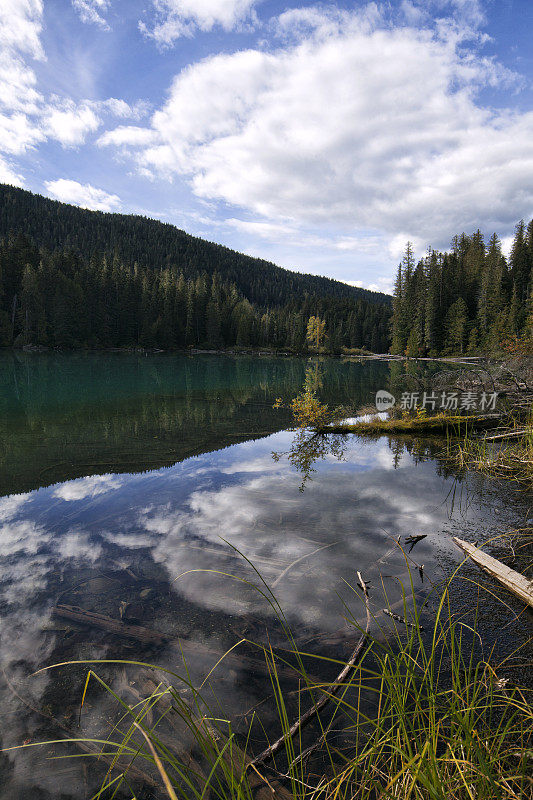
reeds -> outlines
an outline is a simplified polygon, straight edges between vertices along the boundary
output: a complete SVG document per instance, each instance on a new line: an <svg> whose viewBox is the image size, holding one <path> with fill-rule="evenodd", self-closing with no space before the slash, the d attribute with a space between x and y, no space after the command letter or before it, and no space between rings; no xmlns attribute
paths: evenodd
<svg viewBox="0 0 533 800"><path fill-rule="evenodd" d="M289 735L294 721L294 692L288 692L278 670L281 655L270 647L258 646L268 666L279 725L273 736L286 735L281 754L254 766L250 744L261 732L261 719L255 713L247 727L235 727L229 708L209 707L200 688L195 687L187 670L168 672L139 662L115 661L144 675L144 698L130 706L98 674L98 667L91 663L81 701L81 715L89 686L96 682L116 703L121 715L107 736L83 741L108 765L106 775L94 800L114 797L126 788L134 798L141 787L160 787L158 796L199 800L287 800L308 797L332 800L394 798L401 800L473 800L533 798L533 710L526 691L504 679L508 658L496 664L484 656L476 623L477 612L468 614L469 623L453 611L455 575L428 610L417 605L412 584L403 601L405 622L392 622L378 609L373 609L373 634L364 657L350 673L337 694L329 690L330 684L313 682L304 666L311 657L331 665L332 673L337 674L343 663L331 658L301 652L287 629L291 665L295 661L300 680L296 716L303 715L326 692L331 700L316 717L310 743L301 730ZM421 624L421 616L433 619L428 633ZM354 619L354 635L362 633ZM287 623L278 606L282 626ZM342 741L335 737L342 730Z"/></svg>
<svg viewBox="0 0 533 800"><path fill-rule="evenodd" d="M487 476L514 481L518 487L528 490L533 489L533 419L531 416L526 424L519 424L512 420L502 429L501 439L494 440L482 437L474 438L470 432L460 441L448 445L447 453L461 468L472 468Z"/></svg>

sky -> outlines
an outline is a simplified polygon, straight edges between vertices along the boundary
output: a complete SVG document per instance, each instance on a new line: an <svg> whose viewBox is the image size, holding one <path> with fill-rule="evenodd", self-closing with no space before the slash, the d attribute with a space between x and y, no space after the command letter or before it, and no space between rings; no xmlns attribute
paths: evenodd
<svg viewBox="0 0 533 800"><path fill-rule="evenodd" d="M188 232L298 271L324 275L381 291L391 291L396 266L409 239L421 255L428 246L445 249L456 232L497 232L508 249L516 221L533 217L533 0L391 0L387 2L286 2L270 0L0 0L0 181L92 209L141 214L174 224Z"/></svg>

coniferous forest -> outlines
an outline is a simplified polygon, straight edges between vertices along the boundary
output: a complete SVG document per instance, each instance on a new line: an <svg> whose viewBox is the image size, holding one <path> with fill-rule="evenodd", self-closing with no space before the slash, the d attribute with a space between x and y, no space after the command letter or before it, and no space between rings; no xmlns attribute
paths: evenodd
<svg viewBox="0 0 533 800"><path fill-rule="evenodd" d="M449 253L428 249L427 255L415 265L412 246L408 244L397 274L393 304L392 339L391 352L412 357L485 353L497 351L506 342L517 342L530 347L533 334L533 220L527 226L522 220L516 225L514 239L508 261L504 256L498 234L493 234L487 244L479 230L472 235L454 236Z"/></svg>
<svg viewBox="0 0 533 800"><path fill-rule="evenodd" d="M262 347L306 353L308 320L315 316L325 322L324 350L335 353L358 348L413 357L470 354L498 350L504 341L529 339L533 330L533 223L518 222L509 259L504 257L497 233L486 244L482 232L454 237L449 252L428 249L426 256L416 263L410 242L398 270L393 299L331 279L296 273L189 235L171 225L142 217L89 211L55 201L9 186L0 186L0 346L25 345L72 348L146 347L151 348L198 348Z"/></svg>
<svg viewBox="0 0 533 800"><path fill-rule="evenodd" d="M35 345L70 348L131 347L181 348L264 347L305 352L308 319L315 314L326 322L326 350L339 353L343 348L366 348L378 353L389 350L391 297L329 279L295 273L191 236L173 226L141 217L90 211L53 201L13 187L1 186L0 191L0 345Z"/></svg>

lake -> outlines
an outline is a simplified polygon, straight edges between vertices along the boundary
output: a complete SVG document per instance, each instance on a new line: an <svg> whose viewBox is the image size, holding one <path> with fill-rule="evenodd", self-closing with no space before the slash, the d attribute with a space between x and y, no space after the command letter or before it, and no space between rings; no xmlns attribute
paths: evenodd
<svg viewBox="0 0 533 800"><path fill-rule="evenodd" d="M354 411L373 402L376 391L407 382L404 364L257 356L133 354L4 353L0 355L1 444L0 449L1 746L5 748L73 735L108 736L113 719L105 693L94 687L89 694L80 729L77 720L87 665L68 666L33 675L41 667L72 660L124 659L148 662L182 672L185 655L192 683L199 685L224 652L242 639L281 647L285 638L260 579L275 593L297 641L308 651L340 658L349 655L355 636L347 617L363 620L363 608L353 589L358 569L370 583L374 609L401 601L401 583L408 585L410 566L419 600L440 584L461 561L450 535L479 541L502 533L526 519L526 506L503 485L471 474L461 480L442 460L437 441L331 436L321 450L295 451L289 410L272 408L276 398L294 398L311 366L323 401ZM88 799L105 773L105 766L81 759L54 762L49 756L70 752L63 745L0 753L0 800ZM271 691L260 654L245 643L211 673L205 689L239 728ZM75 607L164 634L163 645L142 644L95 627L78 625L51 614L57 604ZM101 673L127 703L144 692L139 675L130 667L102 665ZM485 598L487 644L493 645L508 617L502 606ZM406 557L396 543L412 535L426 535ZM265 707L263 722L275 732L275 710ZM337 671L326 663L313 669L329 680ZM408 371L422 376L435 367L408 366ZM458 601L468 603L467 584L458 590ZM262 747L260 730L252 748ZM505 632L511 641L515 622Z"/></svg>

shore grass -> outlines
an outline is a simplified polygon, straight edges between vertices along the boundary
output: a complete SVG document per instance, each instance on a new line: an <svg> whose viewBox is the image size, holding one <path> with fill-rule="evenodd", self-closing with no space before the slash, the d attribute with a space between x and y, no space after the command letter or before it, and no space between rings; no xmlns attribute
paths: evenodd
<svg viewBox="0 0 533 800"><path fill-rule="evenodd" d="M514 426L510 424L502 431L501 436L498 440L492 440L481 437L474 438L469 434L459 441L449 441L447 447L447 456L455 463L462 468L473 469L487 476L512 481L519 487L528 490L533 490L533 415L523 427Z"/></svg>
<svg viewBox="0 0 533 800"><path fill-rule="evenodd" d="M311 748L301 733L289 735L294 713L294 692L287 692L277 668L278 658L269 647L260 646L271 674L272 702L278 710L279 728L274 737L285 735L282 753L255 766L252 762L251 743L262 731L259 715L254 714L248 728L234 726L227 704L210 707L184 668L181 672L153 669L152 688L134 705L127 704L98 674L98 662L91 662L82 698L82 708L89 684L94 682L115 701L121 715L109 734L85 741L109 767L97 798L111 798L126 788L130 797L151 786L152 796L201 800L302 800L306 797L349 800L482 800L532 798L533 794L533 711L528 692L504 679L508 658L496 663L484 658L475 621L479 608L466 618L457 616L452 607L456 574L432 602L430 631L423 631L429 614L416 603L412 580L404 599L403 619L393 622L378 609L373 609L374 631L363 658L316 718ZM297 708L301 717L331 685L314 683L302 665L315 657L330 664L332 674L337 674L343 662L297 651L289 631L289 644L301 672ZM120 660L111 663L150 673L151 665ZM354 620L354 639L362 631Z"/></svg>

